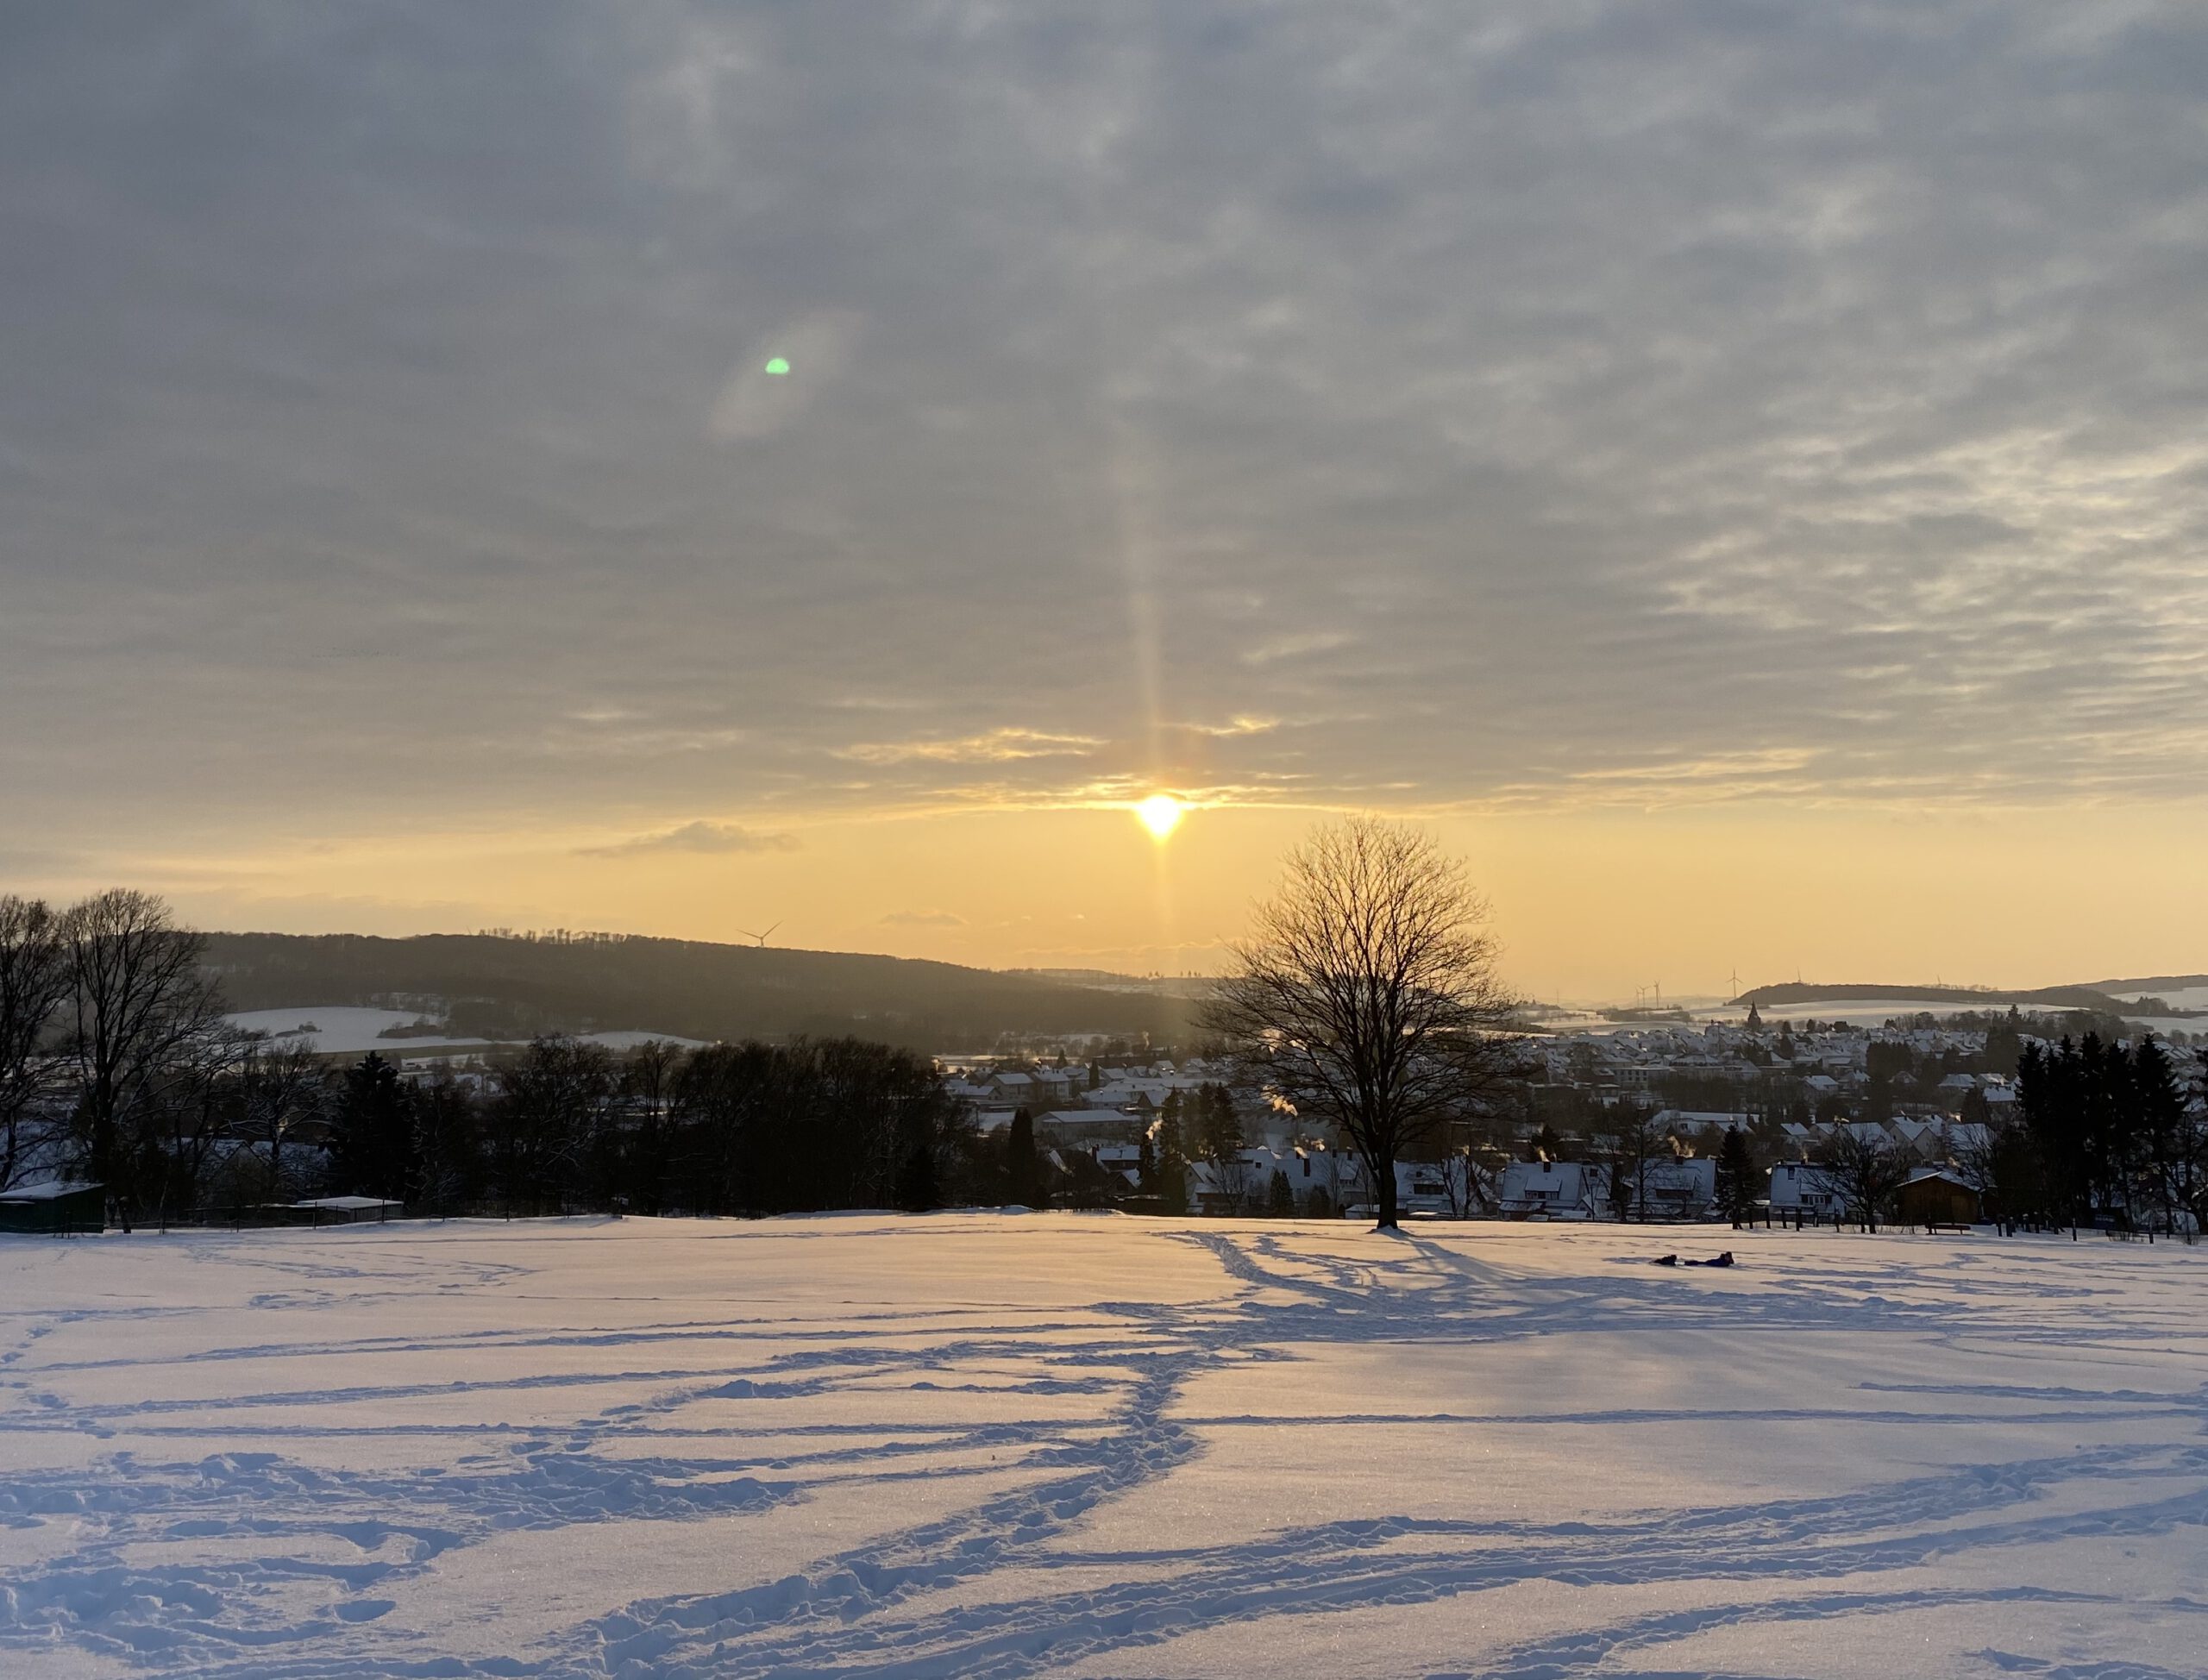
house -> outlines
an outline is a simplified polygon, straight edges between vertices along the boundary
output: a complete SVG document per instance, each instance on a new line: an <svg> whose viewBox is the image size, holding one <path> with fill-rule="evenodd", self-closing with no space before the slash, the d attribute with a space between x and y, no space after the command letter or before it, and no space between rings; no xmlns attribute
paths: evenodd
<svg viewBox="0 0 2208 1680"><path fill-rule="evenodd" d="M1641 1179L1642 1205L1634 1211L1642 1219L1691 1220L1706 1217L1716 1202L1716 1159L1704 1155L1678 1159L1660 1159L1649 1163Z"/></svg>
<svg viewBox="0 0 2208 1680"><path fill-rule="evenodd" d="M1047 1134L1061 1144L1081 1145L1104 1141L1120 1141L1135 1138L1149 1124L1145 1119L1111 1111L1083 1108L1050 1111L1033 1116L1033 1123L1038 1135Z"/></svg>
<svg viewBox="0 0 2208 1680"><path fill-rule="evenodd" d="M1840 1220L1845 1210L1845 1200L1825 1169L1810 1162L1779 1163L1772 1169L1768 1202L1773 1217L1802 1220Z"/></svg>
<svg viewBox="0 0 2208 1680"><path fill-rule="evenodd" d="M1497 1188L1499 1206L1507 1218L1592 1219L1608 1200L1609 1175L1606 1169L1590 1163L1543 1160L1535 1162L1512 1162L1502 1172Z"/></svg>
<svg viewBox="0 0 2208 1680"><path fill-rule="evenodd" d="M1920 1120L1904 1116L1898 1116L1891 1123L1891 1129L1897 1144L1906 1152L1915 1155L1921 1162L1934 1163L1944 1158L1949 1150L1946 1125L1939 1122Z"/></svg>
<svg viewBox="0 0 2208 1680"><path fill-rule="evenodd" d="M1366 1194L1361 1163L1352 1156L1314 1144L1283 1150L1254 1144L1219 1163L1198 1159L1189 1163L1189 1182L1193 1205L1204 1213L1238 1213L1263 1203L1276 1170L1286 1178L1299 1207L1308 1205L1314 1191L1323 1191L1329 1207L1343 1209ZM1398 1199L1408 1207L1404 1186L1415 1177L1405 1163L1398 1163Z"/></svg>
<svg viewBox="0 0 2208 1680"><path fill-rule="evenodd" d="M1916 1169L1897 1194L1897 1214L1900 1223L1929 1225L1969 1225L1978 1223L1983 1216L1979 1193L1953 1171L1938 1166Z"/></svg>
<svg viewBox="0 0 2208 1680"><path fill-rule="evenodd" d="M1036 1100L1061 1105L1070 1102L1077 1091L1085 1091L1087 1087L1086 1069L1076 1072L1071 1069L1038 1069L1027 1075Z"/></svg>
<svg viewBox="0 0 2208 1680"><path fill-rule="evenodd" d="M1107 1173L1118 1175L1131 1188L1140 1188L1142 1146L1138 1144L1115 1143L1099 1145L1094 1151L1094 1157L1098 1166Z"/></svg>
<svg viewBox="0 0 2208 1680"><path fill-rule="evenodd" d="M1457 1210L1441 1163L1399 1161L1394 1163L1398 1209L1401 1213L1452 1217Z"/></svg>
<svg viewBox="0 0 2208 1680"><path fill-rule="evenodd" d="M1748 1130L1753 1117L1742 1113L1666 1108L1659 1111L1653 1117L1653 1124L1660 1130L1678 1138L1708 1138L1714 1142L1729 1129Z"/></svg>

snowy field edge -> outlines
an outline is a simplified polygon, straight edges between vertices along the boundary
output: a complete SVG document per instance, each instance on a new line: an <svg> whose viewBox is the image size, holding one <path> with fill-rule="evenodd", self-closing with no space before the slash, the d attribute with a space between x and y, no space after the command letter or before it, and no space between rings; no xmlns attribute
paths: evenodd
<svg viewBox="0 0 2208 1680"><path fill-rule="evenodd" d="M2192 1674L2208 1628L2208 1248L2049 1238L1439 1223L1388 1237L1352 1224L959 1212L758 1221L486 1221L0 1243L0 1671L47 1675L1589 1675ZM1651 1266L1734 1250L1732 1270Z"/></svg>

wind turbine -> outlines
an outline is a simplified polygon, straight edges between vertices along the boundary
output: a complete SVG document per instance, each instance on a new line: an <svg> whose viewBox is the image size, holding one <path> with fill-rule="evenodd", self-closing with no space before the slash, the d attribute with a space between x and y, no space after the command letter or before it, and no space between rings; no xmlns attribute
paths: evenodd
<svg viewBox="0 0 2208 1680"><path fill-rule="evenodd" d="M754 940L756 948L764 949L768 937L781 925L779 920L762 931L756 932L747 930L737 929L737 931Z"/></svg>

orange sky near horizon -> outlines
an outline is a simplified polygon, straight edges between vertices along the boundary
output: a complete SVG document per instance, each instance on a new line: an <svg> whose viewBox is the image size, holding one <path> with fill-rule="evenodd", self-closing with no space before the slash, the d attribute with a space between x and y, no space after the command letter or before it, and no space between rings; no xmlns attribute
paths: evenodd
<svg viewBox="0 0 2208 1680"><path fill-rule="evenodd" d="M1213 972L1288 848L1326 813L1289 807L1194 808L1162 843L1128 810L1008 810L826 820L790 826L775 847L737 852L666 849L600 855L605 835L580 830L305 838L278 845L115 859L112 877L163 889L198 924L229 930L399 933L564 926L733 942L777 922L776 945L929 957L986 967L1095 967L1126 972ZM2172 807L2048 812L1816 811L1736 806L1421 818L1490 898L1510 982L1541 999L1620 1000L1653 982L1682 998L1793 978L2029 986L2196 970L2208 940L2208 908L2185 882L2200 833L2199 812ZM90 875L50 884L63 893L102 882Z"/></svg>

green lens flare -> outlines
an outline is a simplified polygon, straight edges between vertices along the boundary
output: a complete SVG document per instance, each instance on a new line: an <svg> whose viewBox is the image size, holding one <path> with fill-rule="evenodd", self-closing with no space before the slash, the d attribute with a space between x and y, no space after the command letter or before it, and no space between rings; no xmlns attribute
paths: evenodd
<svg viewBox="0 0 2208 1680"><path fill-rule="evenodd" d="M790 371L790 364L786 359L778 356L771 359L765 364L764 372L770 375L779 376L787 375Z"/></svg>

